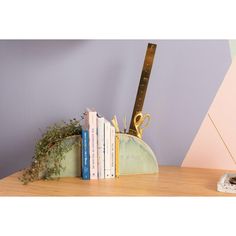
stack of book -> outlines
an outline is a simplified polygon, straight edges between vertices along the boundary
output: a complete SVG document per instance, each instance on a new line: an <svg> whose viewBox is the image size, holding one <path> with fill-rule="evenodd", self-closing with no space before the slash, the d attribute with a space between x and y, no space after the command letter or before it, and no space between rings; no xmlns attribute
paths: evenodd
<svg viewBox="0 0 236 236"><path fill-rule="evenodd" d="M98 179L115 178L118 174L118 144L117 140L114 126L107 120L103 117L99 116L95 110L87 109L84 116L84 123L82 131L82 179L88 180L89 179Z"/></svg>

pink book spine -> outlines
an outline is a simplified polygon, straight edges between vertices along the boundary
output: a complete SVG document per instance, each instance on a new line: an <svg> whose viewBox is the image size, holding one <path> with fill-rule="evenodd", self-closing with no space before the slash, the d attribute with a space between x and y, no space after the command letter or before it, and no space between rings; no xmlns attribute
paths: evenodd
<svg viewBox="0 0 236 236"><path fill-rule="evenodd" d="M97 179L98 177L98 171L97 164L98 166L97 155L97 113L93 111L89 111L88 113L89 123L89 145L90 151L89 149L90 155L90 179Z"/></svg>

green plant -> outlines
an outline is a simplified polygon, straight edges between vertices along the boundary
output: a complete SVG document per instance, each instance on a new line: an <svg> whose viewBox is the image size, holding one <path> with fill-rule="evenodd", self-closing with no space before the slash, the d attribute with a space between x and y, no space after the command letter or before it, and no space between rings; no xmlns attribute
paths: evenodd
<svg viewBox="0 0 236 236"><path fill-rule="evenodd" d="M65 158L65 153L71 150L73 145L81 145L79 141L78 143L65 142L65 138L75 135L81 135L81 126L79 120L74 119L67 122L63 122L55 124L47 128L46 132L43 134L41 139L36 143L34 156L30 168L25 169L20 179L24 184L40 179L51 179L52 177L59 176L61 172L64 168L61 163L61 159Z"/></svg>

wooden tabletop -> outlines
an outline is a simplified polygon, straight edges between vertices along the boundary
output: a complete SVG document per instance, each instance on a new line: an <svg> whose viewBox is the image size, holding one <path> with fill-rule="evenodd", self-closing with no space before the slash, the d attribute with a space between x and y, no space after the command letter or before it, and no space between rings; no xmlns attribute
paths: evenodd
<svg viewBox="0 0 236 236"><path fill-rule="evenodd" d="M17 179L21 175L21 171L0 180L0 195L3 196L236 196L236 195L232 194L221 193L216 191L216 185L220 178L225 173L233 172L231 171L217 170L175 167L169 166L161 166L158 174L144 175L122 176L115 179L93 180L86 181L79 178L61 178L60 180L38 181L24 185Z"/></svg>

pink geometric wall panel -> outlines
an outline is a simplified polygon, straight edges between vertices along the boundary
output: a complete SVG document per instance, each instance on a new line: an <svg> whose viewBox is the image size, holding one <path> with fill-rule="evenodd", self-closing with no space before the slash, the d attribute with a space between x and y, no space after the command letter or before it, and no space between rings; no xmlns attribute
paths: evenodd
<svg viewBox="0 0 236 236"><path fill-rule="evenodd" d="M188 167L212 168L217 169L229 169L236 170L236 58L232 63L228 71L206 116L181 166Z"/></svg>
<svg viewBox="0 0 236 236"><path fill-rule="evenodd" d="M183 167L193 167L202 168L223 169L235 169L236 171L236 166L227 151L222 141L214 127L211 122L210 117L206 116L202 124L200 129L197 134L195 139L182 164Z"/></svg>
<svg viewBox="0 0 236 236"><path fill-rule="evenodd" d="M224 80L222 85L219 90L209 111L211 117L224 140L233 157L236 158L236 58L232 64Z"/></svg>

